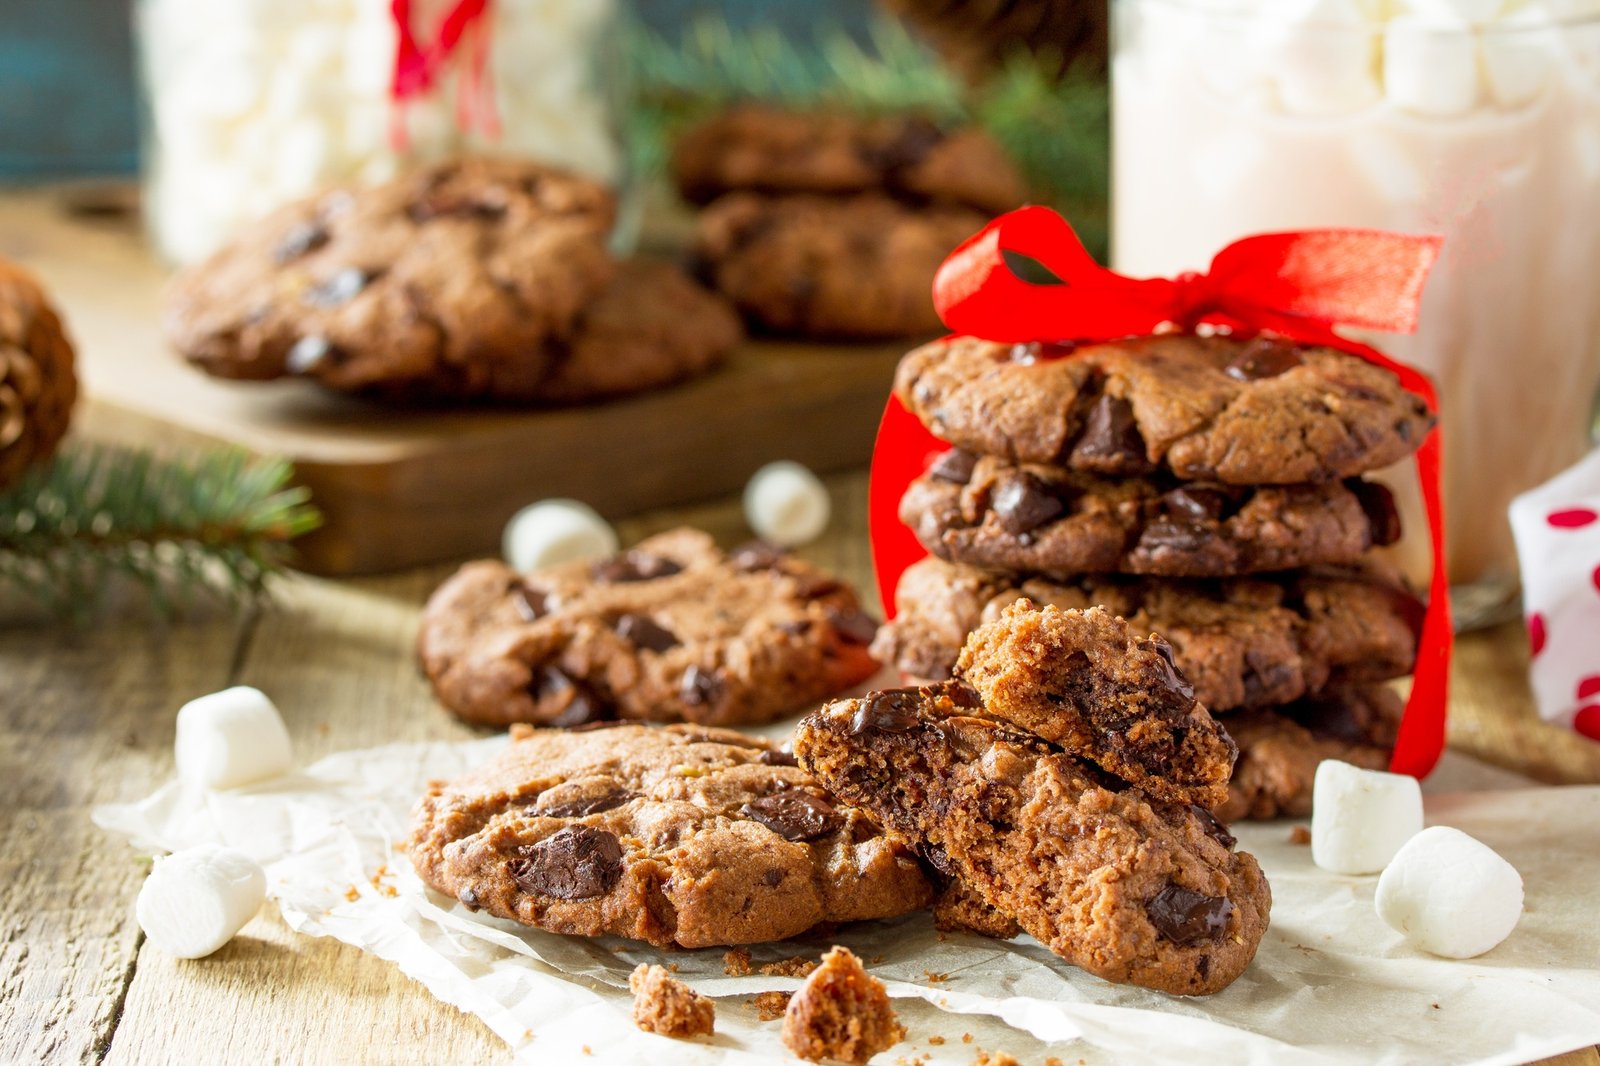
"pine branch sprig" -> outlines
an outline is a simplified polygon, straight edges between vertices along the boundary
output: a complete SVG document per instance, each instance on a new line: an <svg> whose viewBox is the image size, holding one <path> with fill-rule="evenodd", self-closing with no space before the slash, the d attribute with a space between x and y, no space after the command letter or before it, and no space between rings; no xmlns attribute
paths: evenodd
<svg viewBox="0 0 1600 1066"><path fill-rule="evenodd" d="M188 458L162 458L143 451L80 443L27 473L20 482L0 494L0 592L10 589L62 616L82 620L100 606L109 584L120 577L142 587L152 608L163 617L181 612L205 595L238 605L254 600L290 558L290 541L321 524L320 514L309 504L309 490L288 485L293 470L285 461L253 458L235 449L219 450Z"/></svg>

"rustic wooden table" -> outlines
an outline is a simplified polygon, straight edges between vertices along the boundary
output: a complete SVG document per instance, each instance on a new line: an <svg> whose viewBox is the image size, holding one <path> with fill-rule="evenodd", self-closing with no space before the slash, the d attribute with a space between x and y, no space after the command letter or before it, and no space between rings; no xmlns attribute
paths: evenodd
<svg viewBox="0 0 1600 1066"><path fill-rule="evenodd" d="M92 827L87 813L95 804L143 797L172 774L173 715L181 702L231 684L251 684L268 692L285 712L301 759L311 761L338 750L404 740L468 738L474 733L438 709L413 664L411 646L418 608L449 567L435 567L382 578L336 582L296 577L280 584L275 605L248 615L157 626L138 614L113 617L82 633L23 623L0 623L0 959L0 1063L97 1061L150 1063L204 1061L456 1062L506 1060L506 1048L481 1024L434 999L387 963L337 942L293 935L269 906L229 946L205 961L175 961L144 945L130 910L145 867L123 843ZM1452 742L1470 753L1550 782L1600 782L1600 747L1536 721L1524 682L1526 649L1519 626L1509 625L1463 639L1456 673ZM832 479L836 516L829 536L803 553L870 587L862 474ZM748 536L735 502L648 515L622 524L624 542L684 522L700 525L728 544ZM1591 1048L1549 1061L1567 1066L1600 1066L1600 1053Z"/></svg>

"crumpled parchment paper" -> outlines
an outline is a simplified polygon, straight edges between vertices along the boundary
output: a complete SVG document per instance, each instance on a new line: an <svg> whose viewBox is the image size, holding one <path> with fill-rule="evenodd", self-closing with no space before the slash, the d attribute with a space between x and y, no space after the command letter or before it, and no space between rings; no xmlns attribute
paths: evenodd
<svg viewBox="0 0 1600 1066"><path fill-rule="evenodd" d="M1208 999L1182 999L1105 983L1060 961L1029 937L1010 942L936 934L925 914L843 928L831 939L756 946L755 963L820 954L832 941L850 945L886 983L910 1035L878 1061L927 1055L927 1062L971 1064L979 1048L1008 1051L1030 1064L1044 1061L1258 1064L1520 1064L1600 1041L1600 786L1438 793L1428 798L1428 821L1458 826L1499 850L1525 877L1526 913L1510 939L1483 958L1466 961L1437 960L1410 947L1379 921L1371 904L1376 878L1340 877L1316 869L1308 847L1289 843L1289 822L1236 825L1240 847L1257 855L1274 888L1273 922L1253 965L1232 987ZM290 926L309 935L332 936L392 961L441 999L477 1016L512 1046L520 1063L573 1061L587 1049L597 1062L756 1064L782 1060L778 1021L761 1022L749 1000L757 991L797 989L794 977L726 975L721 949L666 953L628 942L561 937L475 914L420 884L402 850L411 805L429 779L454 776L489 758L506 741L499 737L465 743L396 745L335 755L278 782L227 792L194 792L175 782L137 803L99 808L94 821L150 852L220 841L254 856L266 867L270 892ZM718 1000L717 1035L704 1042L673 1041L634 1028L626 976L641 960L677 965L679 977ZM1504 783L1505 775L1452 756L1432 783L1463 789Z"/></svg>

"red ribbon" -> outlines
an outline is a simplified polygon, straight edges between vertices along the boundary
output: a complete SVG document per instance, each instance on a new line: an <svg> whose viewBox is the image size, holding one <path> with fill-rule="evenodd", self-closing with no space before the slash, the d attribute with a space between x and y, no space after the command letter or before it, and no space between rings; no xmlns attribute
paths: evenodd
<svg viewBox="0 0 1600 1066"><path fill-rule="evenodd" d="M390 136L397 151L405 150L407 139L403 118L403 104L432 90L449 61L465 39L469 43L457 103L459 124L465 129L477 128L490 138L497 138L501 129L487 75L489 34L489 0L459 0L446 12L431 41L421 42L412 25L412 0L391 0L390 12L398 34L394 72L391 84L391 98L396 108Z"/></svg>
<svg viewBox="0 0 1600 1066"><path fill-rule="evenodd" d="M1207 273L1135 280L1096 265L1063 217L1043 207L1027 207L999 217L955 250L938 271L932 294L942 320L951 331L1009 343L1040 341L1089 342L1207 326L1246 336L1270 332L1298 342L1338 348L1388 370L1436 414L1437 398L1432 382L1417 370L1334 332L1340 326L1402 333L1415 331L1422 287L1441 247L1441 238L1371 230L1337 229L1258 235L1231 244L1217 255ZM1437 425L1424 440L1415 457L1433 554L1432 574L1412 685L1390 769L1420 777L1430 772L1443 751L1450 662L1453 648L1440 485L1440 435ZM881 599L888 617L895 614L894 592L903 570L928 553L898 518L899 498L935 455L948 449L891 395L880 426L869 488L869 525ZM1007 252L1032 258L1060 279L1060 284L1038 285L1019 278L1006 263Z"/></svg>

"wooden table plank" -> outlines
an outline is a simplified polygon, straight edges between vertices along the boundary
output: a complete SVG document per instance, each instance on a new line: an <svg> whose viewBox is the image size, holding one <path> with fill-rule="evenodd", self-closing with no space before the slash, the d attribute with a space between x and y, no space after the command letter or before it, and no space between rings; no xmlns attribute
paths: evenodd
<svg viewBox="0 0 1600 1066"><path fill-rule="evenodd" d="M131 903L148 867L125 846L89 823L89 810L96 804L140 798L172 773L173 714L181 701L226 686L245 623L214 620L179 626L119 625L74 634L30 623L0 621L0 870L0 1063L92 1061L112 1036L141 935L131 919Z"/></svg>

